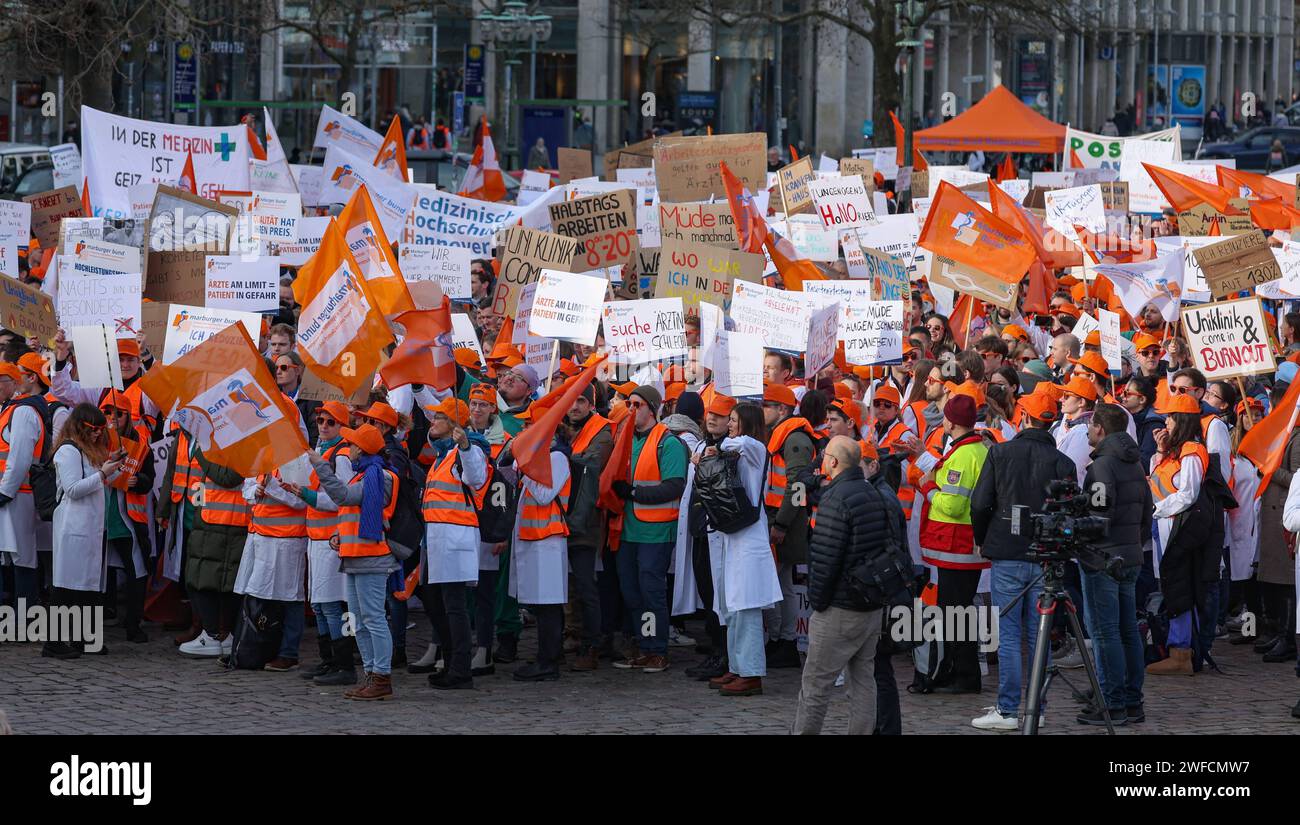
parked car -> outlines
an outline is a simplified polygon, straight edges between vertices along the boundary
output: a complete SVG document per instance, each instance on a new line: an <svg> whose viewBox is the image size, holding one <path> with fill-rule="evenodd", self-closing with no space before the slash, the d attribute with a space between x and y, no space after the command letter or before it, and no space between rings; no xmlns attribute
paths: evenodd
<svg viewBox="0 0 1300 825"><path fill-rule="evenodd" d="M0 199L11 200L21 200L27 196L44 192L54 189L54 166L49 163L41 163L29 168L21 174L11 191L0 192Z"/></svg>
<svg viewBox="0 0 1300 825"><path fill-rule="evenodd" d="M0 142L0 194L13 192L23 174L33 167L42 164L53 164L48 148L39 145L8 142Z"/></svg>
<svg viewBox="0 0 1300 825"><path fill-rule="evenodd" d="M1263 171L1267 168L1270 149L1275 140L1280 140L1284 146L1285 158L1284 167L1300 162L1300 127L1259 127L1248 131L1231 141L1221 142L1204 145L1196 156L1204 159L1229 158L1235 159L1238 170Z"/></svg>

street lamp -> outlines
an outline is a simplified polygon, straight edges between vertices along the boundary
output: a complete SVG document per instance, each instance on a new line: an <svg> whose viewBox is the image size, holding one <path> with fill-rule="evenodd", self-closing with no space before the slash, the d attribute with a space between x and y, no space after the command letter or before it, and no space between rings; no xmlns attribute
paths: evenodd
<svg viewBox="0 0 1300 825"><path fill-rule="evenodd" d="M904 69L902 99L904 137L903 156L904 162L908 164L912 163L912 99L911 64L914 48L923 45L922 41L915 39L918 31L913 21L915 15L919 13L921 4L912 0L906 0L895 4L896 16L900 22L899 30L901 39L895 42L901 48L904 58L903 63Z"/></svg>
<svg viewBox="0 0 1300 825"><path fill-rule="evenodd" d="M504 130L507 140L507 153L511 148L509 144L513 139L510 116L513 78L513 67L520 64L518 58L519 46L525 42L529 43L530 63L530 98L536 96L536 47L538 43L548 41L552 33L552 16L530 10L527 3L520 0L506 0L497 13L483 12L475 18L480 24L481 35L484 42L495 44L506 52L505 103L503 110Z"/></svg>

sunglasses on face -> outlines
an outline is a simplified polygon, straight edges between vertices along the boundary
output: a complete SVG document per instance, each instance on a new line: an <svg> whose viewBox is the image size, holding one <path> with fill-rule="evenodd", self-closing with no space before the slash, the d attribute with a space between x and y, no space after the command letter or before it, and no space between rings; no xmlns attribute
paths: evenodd
<svg viewBox="0 0 1300 825"><path fill-rule="evenodd" d="M82 425L86 429L92 432L97 433L103 431L107 425L86 423Z"/></svg>
<svg viewBox="0 0 1300 825"><path fill-rule="evenodd" d="M903 362L910 362L918 360L919 355L915 352L911 352L903 355Z"/></svg>
<svg viewBox="0 0 1300 825"><path fill-rule="evenodd" d="M1179 395L1191 393L1194 388L1190 387L1182 386L1171 386L1170 391L1175 394L1179 394Z"/></svg>
<svg viewBox="0 0 1300 825"><path fill-rule="evenodd" d="M292 369L294 365L288 364L280 364L275 367L277 372L288 371Z"/></svg>
<svg viewBox="0 0 1300 825"><path fill-rule="evenodd" d="M895 407L895 406L892 402L880 400L876 400L878 401L873 401L873 407L880 409L891 409Z"/></svg>
<svg viewBox="0 0 1300 825"><path fill-rule="evenodd" d="M1139 351L1139 354L1145 357L1157 357L1162 353L1159 347L1155 347L1144 349Z"/></svg>
<svg viewBox="0 0 1300 825"><path fill-rule="evenodd" d="M1035 359L1033 356L1023 356L1016 359L1020 364L1026 364Z"/></svg>
<svg viewBox="0 0 1300 825"><path fill-rule="evenodd" d="M637 401L629 401L627 406L631 409L635 410L646 406L643 402Z"/></svg>
<svg viewBox="0 0 1300 825"><path fill-rule="evenodd" d="M317 417L315 420L318 426L336 426L337 422L331 417Z"/></svg>

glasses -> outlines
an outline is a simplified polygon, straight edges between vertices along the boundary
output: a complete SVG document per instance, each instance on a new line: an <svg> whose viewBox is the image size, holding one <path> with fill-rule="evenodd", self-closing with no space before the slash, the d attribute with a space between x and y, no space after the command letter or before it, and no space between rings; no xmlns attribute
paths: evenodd
<svg viewBox="0 0 1300 825"><path fill-rule="evenodd" d="M881 400L877 400L872 402L872 406L876 408L883 409L888 409L896 407L892 402Z"/></svg>
<svg viewBox="0 0 1300 825"><path fill-rule="evenodd" d="M918 360L919 356L916 352L911 352L903 355L903 362L909 362Z"/></svg>
<svg viewBox="0 0 1300 825"><path fill-rule="evenodd" d="M1139 355L1146 357L1158 357L1161 353L1161 349L1158 347L1151 347L1139 351Z"/></svg>
<svg viewBox="0 0 1300 825"><path fill-rule="evenodd" d="M1171 386L1170 389L1172 393L1180 395L1185 394L1190 394L1193 389L1192 387L1180 386Z"/></svg>
<svg viewBox="0 0 1300 825"><path fill-rule="evenodd" d="M933 384L937 385L943 383L943 379L932 376L926 378L926 384Z"/></svg>
<svg viewBox="0 0 1300 825"><path fill-rule="evenodd" d="M315 420L318 426L333 426L339 424L333 418L325 416L326 417L317 417Z"/></svg>
<svg viewBox="0 0 1300 825"><path fill-rule="evenodd" d="M1035 360L1034 356L1021 356L1016 359L1020 364L1026 364L1033 360Z"/></svg>
<svg viewBox="0 0 1300 825"><path fill-rule="evenodd" d="M93 433L97 433L103 431L107 426L103 424L97 424L83 423L83 427Z"/></svg>
<svg viewBox="0 0 1300 825"><path fill-rule="evenodd" d="M627 406L631 409L635 410L647 406L643 402L637 401L629 401Z"/></svg>
<svg viewBox="0 0 1300 825"><path fill-rule="evenodd" d="M276 371L278 372L291 370L294 366L290 364L281 364L276 366Z"/></svg>

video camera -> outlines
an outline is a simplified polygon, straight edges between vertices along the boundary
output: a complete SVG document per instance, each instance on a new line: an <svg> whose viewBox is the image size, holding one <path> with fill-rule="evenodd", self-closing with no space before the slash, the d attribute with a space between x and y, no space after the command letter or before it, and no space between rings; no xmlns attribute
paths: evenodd
<svg viewBox="0 0 1300 825"><path fill-rule="evenodd" d="M1089 545L1107 537L1109 529L1109 518L1091 515L1089 497L1073 479L1050 481L1047 490L1048 495L1040 512L1030 514L1028 506L1018 505L1012 507L1011 534L1031 538L1031 546L1025 560L1037 562L1061 561L1078 558L1081 554L1096 558L1100 565L1108 569L1122 562L1122 558L1101 553Z"/></svg>

